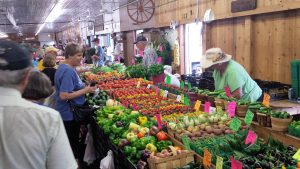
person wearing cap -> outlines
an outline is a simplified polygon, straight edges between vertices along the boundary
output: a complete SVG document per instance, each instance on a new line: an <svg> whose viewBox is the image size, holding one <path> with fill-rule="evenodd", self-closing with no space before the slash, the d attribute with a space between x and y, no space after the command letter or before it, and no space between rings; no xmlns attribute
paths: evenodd
<svg viewBox="0 0 300 169"><path fill-rule="evenodd" d="M94 92L96 89L96 87L86 86L84 84L80 78L76 70L76 67L80 66L83 58L83 51L81 46L77 44L73 43L69 43L65 49L65 57L66 59L64 63L59 65L54 78L56 94L56 105L55 103L56 108L60 113L63 119L67 134L75 157L77 160L79 157L79 147L80 149L79 140L79 136L80 124L74 120L73 113L70 107L70 102L75 105L83 105L85 102L85 94Z"/></svg>
<svg viewBox="0 0 300 169"><path fill-rule="evenodd" d="M243 66L236 62L237 61L232 60L232 56L225 53L219 48L211 48L206 51L204 55L200 64L202 68L210 68L214 69L213 75L215 87L215 90L223 90L225 87L229 87L232 97L239 99L247 100L253 102L259 100L262 95L262 91L255 81L252 79Z"/></svg>
<svg viewBox="0 0 300 169"><path fill-rule="evenodd" d="M140 35L140 37L139 35L134 43L138 49L144 53L142 63L144 67L148 67L154 64L157 64L157 59L158 57L156 51L148 45L148 41L147 40L144 36Z"/></svg>
<svg viewBox="0 0 300 169"><path fill-rule="evenodd" d="M57 56L59 49L56 48L52 46L45 48L45 55L43 57L46 55L46 54L50 54L56 56ZM44 71L42 70L46 67L43 66L43 58L42 58L38 63L38 70L40 71Z"/></svg>
<svg viewBox="0 0 300 169"><path fill-rule="evenodd" d="M95 50L96 48L95 54L92 56L94 67L102 66L104 65L105 57L104 51L103 49L100 45L100 40L97 38L96 37L93 41L95 45Z"/></svg>
<svg viewBox="0 0 300 169"><path fill-rule="evenodd" d="M59 169L63 168L70 169L77 169L78 166L73 155L60 114L56 111L50 108L33 103L22 98L21 96L27 84L29 75L33 68L31 64L31 57L28 51L27 51L15 42L0 40L0 96L0 127L1 131L0 138L0 150L1 154L0 159L0 168L11 169Z"/></svg>

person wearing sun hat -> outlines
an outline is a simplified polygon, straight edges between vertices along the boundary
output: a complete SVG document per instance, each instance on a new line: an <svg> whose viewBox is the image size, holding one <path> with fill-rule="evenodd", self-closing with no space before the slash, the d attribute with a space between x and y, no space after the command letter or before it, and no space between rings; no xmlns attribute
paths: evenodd
<svg viewBox="0 0 300 169"><path fill-rule="evenodd" d="M0 168L11 169L58 169L62 168L77 169L78 166L73 155L61 116L58 112L50 108L33 103L22 98L22 94L26 88L29 76L33 69L31 60L33 60L28 50L14 42L10 41L0 40L0 125L1 132L0 137Z"/></svg>
<svg viewBox="0 0 300 169"><path fill-rule="evenodd" d="M202 68L209 68L214 69L213 76L214 80L215 90L221 90L225 88L225 87L229 87L232 97L245 100L252 101L256 101L260 99L262 95L262 91L255 81L252 79L243 66L236 62L237 61L232 60L232 56L223 52L220 48L212 48L208 49L202 57L202 60L200 64Z"/></svg>

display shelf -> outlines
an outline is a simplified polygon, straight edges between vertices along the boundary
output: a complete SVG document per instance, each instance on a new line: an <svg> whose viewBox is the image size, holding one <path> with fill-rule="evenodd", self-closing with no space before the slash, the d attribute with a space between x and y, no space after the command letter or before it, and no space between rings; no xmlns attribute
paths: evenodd
<svg viewBox="0 0 300 169"><path fill-rule="evenodd" d="M300 148L300 138L295 137L288 134L284 132L275 131L270 127L265 127L261 126L256 122L252 122L251 126L258 135L260 137L264 139L268 139L269 136L271 136L275 139L281 142L285 145L292 145L297 148ZM242 117L241 119L243 119Z"/></svg>

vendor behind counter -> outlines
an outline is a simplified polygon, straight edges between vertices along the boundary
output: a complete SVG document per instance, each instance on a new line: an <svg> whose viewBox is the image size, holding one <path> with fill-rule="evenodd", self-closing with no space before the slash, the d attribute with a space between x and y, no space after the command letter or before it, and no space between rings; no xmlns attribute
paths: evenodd
<svg viewBox="0 0 300 169"><path fill-rule="evenodd" d="M262 94L262 90L257 84L250 76L247 72L244 67L232 59L232 56L225 53L219 48L211 48L206 51L202 58L201 65L202 68L211 68L214 70L213 74L215 90L222 90L226 87L229 87L232 96L238 99L248 100L252 102L256 101L261 100Z"/></svg>

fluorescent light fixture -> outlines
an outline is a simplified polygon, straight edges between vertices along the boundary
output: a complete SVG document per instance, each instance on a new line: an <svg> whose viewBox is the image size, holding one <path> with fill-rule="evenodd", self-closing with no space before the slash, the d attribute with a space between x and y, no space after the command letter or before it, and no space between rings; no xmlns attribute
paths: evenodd
<svg viewBox="0 0 300 169"><path fill-rule="evenodd" d="M41 25L35 35L38 35L43 28L44 28L45 24L45 23L50 22L52 22L59 16L63 13L62 6L64 2L64 0L59 0L59 2L55 4L54 8L51 11L44 22Z"/></svg>
<svg viewBox="0 0 300 169"><path fill-rule="evenodd" d="M9 37L8 36L6 33L2 32L0 32L0 39L5 38Z"/></svg>

